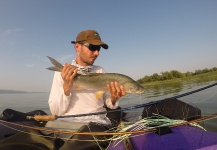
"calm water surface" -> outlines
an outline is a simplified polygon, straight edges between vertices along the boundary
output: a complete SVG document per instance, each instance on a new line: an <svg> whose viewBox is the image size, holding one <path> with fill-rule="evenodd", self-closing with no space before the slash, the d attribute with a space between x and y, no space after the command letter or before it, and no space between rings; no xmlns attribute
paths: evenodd
<svg viewBox="0 0 217 150"><path fill-rule="evenodd" d="M43 110L48 113L49 113L48 103L49 93L24 93L20 94L0 94L0 103L1 103L0 107L0 111L1 113L4 109L9 108L14 109L18 111L26 112L36 110Z"/></svg>
<svg viewBox="0 0 217 150"><path fill-rule="evenodd" d="M146 93L142 95L126 95L125 97L121 98L120 103L121 107L125 107L132 106L145 103L152 101L161 100L167 98L185 93L211 84L217 81L206 81L208 82L187 83L189 84L183 83L178 83L170 85L165 86L165 85L145 87L146 89ZM25 94L0 94L0 112L7 108L16 109L14 110L25 112L36 110L43 110L50 115L48 104L49 93L27 93ZM205 115L217 112L217 86L215 86L210 88L203 91L186 96L178 99L190 104L199 108L202 110L202 114ZM205 122L208 124L210 130L217 131L217 119L213 119ZM138 110L132 110L138 112L142 110L142 109Z"/></svg>

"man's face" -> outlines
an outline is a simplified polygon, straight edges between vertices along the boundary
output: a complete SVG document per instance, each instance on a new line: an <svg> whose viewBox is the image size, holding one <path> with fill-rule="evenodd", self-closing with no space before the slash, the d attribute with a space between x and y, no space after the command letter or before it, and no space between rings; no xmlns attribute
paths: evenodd
<svg viewBox="0 0 217 150"><path fill-rule="evenodd" d="M84 66L91 65L92 65L99 55L99 49L97 50L98 49L94 50L92 49L91 51L90 48L89 48L87 43L83 43L85 44L79 44L77 47L77 57L79 60L79 61L77 60L79 64Z"/></svg>

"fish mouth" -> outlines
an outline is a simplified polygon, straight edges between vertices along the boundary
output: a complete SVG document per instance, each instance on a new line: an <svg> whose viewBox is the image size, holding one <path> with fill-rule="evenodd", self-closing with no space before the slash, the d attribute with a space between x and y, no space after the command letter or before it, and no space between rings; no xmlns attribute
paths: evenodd
<svg viewBox="0 0 217 150"><path fill-rule="evenodd" d="M143 91L139 91L135 93L139 94L143 94L145 92Z"/></svg>
<svg viewBox="0 0 217 150"><path fill-rule="evenodd" d="M143 89L139 89L139 91L138 89L136 93L138 94L142 94L146 91Z"/></svg>
<svg viewBox="0 0 217 150"><path fill-rule="evenodd" d="M133 89L135 90L130 90L125 92L129 93L133 94L131 93L138 94L143 94L145 92L144 89L139 89L137 90Z"/></svg>

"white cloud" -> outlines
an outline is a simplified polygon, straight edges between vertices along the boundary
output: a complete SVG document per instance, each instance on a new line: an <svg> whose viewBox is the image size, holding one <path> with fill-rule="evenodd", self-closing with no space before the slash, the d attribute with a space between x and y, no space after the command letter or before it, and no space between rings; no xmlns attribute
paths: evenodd
<svg viewBox="0 0 217 150"><path fill-rule="evenodd" d="M0 35L2 39L10 35L15 33L24 31L24 29L20 28L16 28L14 29L10 29L5 31Z"/></svg>
<svg viewBox="0 0 217 150"><path fill-rule="evenodd" d="M33 57L40 58L42 58L42 56L35 54L33 54Z"/></svg>
<svg viewBox="0 0 217 150"><path fill-rule="evenodd" d="M69 55L67 55L60 58L61 63L62 62L66 62L70 57L70 60L72 59L73 55L71 54ZM70 63L71 63L72 62L70 62Z"/></svg>
<svg viewBox="0 0 217 150"><path fill-rule="evenodd" d="M24 31L24 29L20 28L15 28L17 29L13 29L7 30L3 33L8 34Z"/></svg>
<svg viewBox="0 0 217 150"><path fill-rule="evenodd" d="M73 54L68 54L70 55L66 55L58 58L55 58L51 56L53 58L61 63L66 63L64 62L71 63L73 56ZM50 60L45 56L42 57L42 56L34 54L33 56L41 59L45 61L50 63Z"/></svg>

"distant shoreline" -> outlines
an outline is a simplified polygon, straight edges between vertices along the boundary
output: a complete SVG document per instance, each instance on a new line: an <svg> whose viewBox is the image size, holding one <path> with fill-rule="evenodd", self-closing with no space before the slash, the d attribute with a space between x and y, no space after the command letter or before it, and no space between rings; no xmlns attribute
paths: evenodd
<svg viewBox="0 0 217 150"><path fill-rule="evenodd" d="M0 94L24 94L37 93L48 93L46 92L30 92L24 91L14 90L4 89L0 89Z"/></svg>
<svg viewBox="0 0 217 150"><path fill-rule="evenodd" d="M163 85L176 83L187 82L196 82L194 83L204 82L217 81L217 71L213 72L210 72L197 75L189 77L177 78L168 80L160 81L155 81L143 83L140 85L147 86Z"/></svg>

